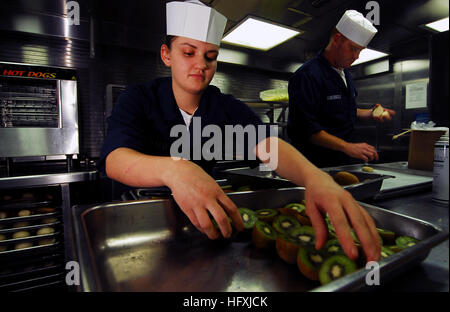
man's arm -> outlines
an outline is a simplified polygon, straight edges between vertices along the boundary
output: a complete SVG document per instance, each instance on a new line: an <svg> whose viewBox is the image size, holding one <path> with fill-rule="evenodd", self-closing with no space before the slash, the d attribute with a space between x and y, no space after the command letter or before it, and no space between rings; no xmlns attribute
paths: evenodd
<svg viewBox="0 0 450 312"><path fill-rule="evenodd" d="M342 152L346 154L351 157L364 160L366 162L371 161L375 159L378 160L378 155L374 147L368 144L364 143L350 143L326 132L327 131L322 130L317 133L313 134L310 138L310 142L325 148L334 150Z"/></svg>
<svg viewBox="0 0 450 312"><path fill-rule="evenodd" d="M383 122L387 120L391 120L394 115L396 114L394 110L388 109L381 106L381 104L376 104L374 108L370 109L357 109L357 117L358 119L367 120L371 120L371 119L379 122ZM373 112L376 110L374 109L376 109L380 110L381 114L379 115L374 116Z"/></svg>
<svg viewBox="0 0 450 312"><path fill-rule="evenodd" d="M340 241L346 254L353 259L357 258L358 253L350 232L350 225L352 226L361 242L368 261L378 261L381 248L375 224L369 215L354 199L351 195L340 186L326 173L316 167L291 145L278 138L270 137L256 145L256 153L259 159L266 164L277 164L273 169L281 176L300 186L305 186L305 194L307 213L310 218L316 234L316 248L320 249L325 243L327 236L327 228L322 215L328 213Z"/></svg>

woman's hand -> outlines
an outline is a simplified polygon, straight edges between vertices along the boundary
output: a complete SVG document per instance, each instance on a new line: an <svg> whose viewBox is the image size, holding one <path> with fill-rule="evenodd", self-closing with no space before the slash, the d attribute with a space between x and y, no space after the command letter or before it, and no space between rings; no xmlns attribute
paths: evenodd
<svg viewBox="0 0 450 312"><path fill-rule="evenodd" d="M355 260L358 256L358 252L350 231L350 226L353 228L361 244L366 255L367 261L377 261L380 259L381 247L377 230L373 221L369 214L357 203L350 193L346 191L339 185L326 173L322 171L321 173L316 175L305 183L306 195L306 213L310 218L316 234L316 249L322 248L327 238L328 232L323 215L327 212L338 238L346 254L350 258Z"/></svg>
<svg viewBox="0 0 450 312"><path fill-rule="evenodd" d="M235 204L226 195L211 176L210 176L200 167L192 162L181 159L174 162L174 165L168 174L166 185L172 190L173 197L179 206L196 228L211 239L218 239L220 236L209 218L208 211L217 223L223 236L228 239L232 233L232 229L228 217L232 219L233 224L238 231L242 231L244 227L242 219Z"/></svg>

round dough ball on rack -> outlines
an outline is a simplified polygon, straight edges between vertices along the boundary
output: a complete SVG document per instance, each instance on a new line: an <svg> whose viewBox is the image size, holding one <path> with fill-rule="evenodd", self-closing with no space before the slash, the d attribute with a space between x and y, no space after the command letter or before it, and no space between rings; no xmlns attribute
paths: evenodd
<svg viewBox="0 0 450 312"><path fill-rule="evenodd" d="M0 211L0 219L6 219L8 215L6 212L2 211Z"/></svg>
<svg viewBox="0 0 450 312"><path fill-rule="evenodd" d="M0 243L0 252L6 251L8 249L7 246L8 245L1 245ZM6 236L4 234L0 234L0 241L6 240Z"/></svg>
<svg viewBox="0 0 450 312"><path fill-rule="evenodd" d="M15 249L17 250L20 249L29 248L33 246L33 243L29 242L21 242L23 243L19 243L15 245Z"/></svg>
<svg viewBox="0 0 450 312"><path fill-rule="evenodd" d="M35 200L35 196L30 192L27 192L23 194L21 198L24 200Z"/></svg>
<svg viewBox="0 0 450 312"><path fill-rule="evenodd" d="M13 228L17 228L26 227L30 225L30 222L24 221L16 223L13 224Z"/></svg>
<svg viewBox="0 0 450 312"><path fill-rule="evenodd" d="M37 231L37 235L42 235L53 234L55 232L54 228L50 227L45 227L43 228L42 228Z"/></svg>
<svg viewBox="0 0 450 312"><path fill-rule="evenodd" d="M12 236L13 239L23 238L31 236L29 235L31 234L27 231L17 231L19 232L15 232Z"/></svg>
<svg viewBox="0 0 450 312"><path fill-rule="evenodd" d="M31 211L26 209L22 210L21 209L18 213L18 217L22 217L29 216L31 215Z"/></svg>
<svg viewBox="0 0 450 312"><path fill-rule="evenodd" d="M54 244L56 242L55 238L45 238L47 239L43 239L38 241L38 245L42 246L43 245L47 245Z"/></svg>
<svg viewBox="0 0 450 312"><path fill-rule="evenodd" d="M43 219L41 223L43 224L54 223L58 221L57 218L46 218L44 219Z"/></svg>
<svg viewBox="0 0 450 312"><path fill-rule="evenodd" d="M43 208L38 208L36 209L36 213L41 214L51 213L55 212L55 208L47 207L41 207Z"/></svg>

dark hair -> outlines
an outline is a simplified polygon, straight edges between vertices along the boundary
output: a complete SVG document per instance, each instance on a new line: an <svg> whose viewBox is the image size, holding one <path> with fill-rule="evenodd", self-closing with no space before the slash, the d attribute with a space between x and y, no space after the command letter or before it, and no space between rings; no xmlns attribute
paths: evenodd
<svg viewBox="0 0 450 312"><path fill-rule="evenodd" d="M171 45L172 41L176 38L176 36L170 35L166 35L164 42L164 44L166 44L170 50L171 47Z"/></svg>

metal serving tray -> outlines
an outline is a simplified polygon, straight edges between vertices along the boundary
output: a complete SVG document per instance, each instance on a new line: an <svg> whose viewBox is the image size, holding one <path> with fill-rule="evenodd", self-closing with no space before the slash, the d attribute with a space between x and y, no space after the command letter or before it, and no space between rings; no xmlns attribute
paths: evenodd
<svg viewBox="0 0 450 312"><path fill-rule="evenodd" d="M368 165L374 169L373 174L387 175L393 178L383 181L381 186L377 193L374 194L373 199L380 200L419 192L420 191L432 190L433 174L431 171L427 171L408 169L408 162L393 162L395 163L375 164ZM351 165L336 167L326 168L322 170L349 171L355 174L364 173L362 170L363 165L359 164L360 165Z"/></svg>
<svg viewBox="0 0 450 312"><path fill-rule="evenodd" d="M257 168L252 169L248 168L238 168L234 169L226 170L227 178L232 185L248 185L253 186L257 189L268 188L276 188L297 187L292 182L279 176L273 171L261 171ZM384 179L393 178L393 176L384 174L368 173L357 171L345 170L357 176L361 182L353 185L343 186L343 188L350 192L356 200L363 200L372 198L379 193ZM342 170L334 170L334 168L326 168L322 170L330 174L331 176Z"/></svg>
<svg viewBox="0 0 450 312"><path fill-rule="evenodd" d="M181 291L185 292L208 291L217 292L240 291L284 292L315 291L355 291L365 288L365 270L360 270L325 286L307 279L299 271L296 265L290 265L281 260L275 251L265 251L255 248L249 239L211 241L193 227L186 217L171 199L111 203L95 206L73 206L72 212L76 250L76 257L80 264L82 291ZM422 240L418 244L400 252L380 262L380 277L381 283L396 274L424 260L433 247L448 238L448 234L432 224L373 206L361 203L375 219L378 226L395 231L399 235L410 235ZM288 203L301 201L304 197L304 188L296 188L234 193L227 194L238 207L247 207L252 209L280 207Z"/></svg>

